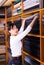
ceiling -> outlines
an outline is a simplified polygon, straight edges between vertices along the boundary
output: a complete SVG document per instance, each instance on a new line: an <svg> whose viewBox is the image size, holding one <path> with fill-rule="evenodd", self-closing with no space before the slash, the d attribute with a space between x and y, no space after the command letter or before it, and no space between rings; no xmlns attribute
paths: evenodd
<svg viewBox="0 0 44 65"><path fill-rule="evenodd" d="M17 1L15 0L0 0L0 6L10 6L13 1Z"/></svg>
<svg viewBox="0 0 44 65"><path fill-rule="evenodd" d="M1 6L8 0L0 0L0 6Z"/></svg>
<svg viewBox="0 0 44 65"><path fill-rule="evenodd" d="M4 4L4 6L8 6L11 5L12 2L16 0L7 0Z"/></svg>

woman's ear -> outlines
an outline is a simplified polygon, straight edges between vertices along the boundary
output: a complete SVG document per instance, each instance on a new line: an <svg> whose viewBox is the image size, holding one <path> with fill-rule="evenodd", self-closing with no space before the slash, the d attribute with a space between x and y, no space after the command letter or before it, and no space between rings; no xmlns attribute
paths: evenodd
<svg viewBox="0 0 44 65"><path fill-rule="evenodd" d="M8 32L11 33L11 31Z"/></svg>
<svg viewBox="0 0 44 65"><path fill-rule="evenodd" d="M9 30L10 35L12 31L12 30L13 29Z"/></svg>

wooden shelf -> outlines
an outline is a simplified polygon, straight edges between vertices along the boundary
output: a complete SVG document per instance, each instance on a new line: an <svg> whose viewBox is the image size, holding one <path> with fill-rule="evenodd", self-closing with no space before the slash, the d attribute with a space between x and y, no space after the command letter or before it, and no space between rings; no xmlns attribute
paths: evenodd
<svg viewBox="0 0 44 65"><path fill-rule="evenodd" d="M13 16L13 21L18 19L21 18L21 14L20 14Z"/></svg>
<svg viewBox="0 0 44 65"><path fill-rule="evenodd" d="M8 17L10 18L6 18L7 22L12 21L12 17Z"/></svg>
<svg viewBox="0 0 44 65"><path fill-rule="evenodd" d="M17 19L21 18L21 14L20 14L18 15L17 15L10 17L6 19L8 21L6 22L12 21L12 17L13 19L13 21Z"/></svg>
<svg viewBox="0 0 44 65"><path fill-rule="evenodd" d="M23 54L27 56L29 56L35 60L43 64L44 64L44 62L43 62L40 60L36 58L30 54L29 54L24 51L22 51Z"/></svg>
<svg viewBox="0 0 44 65"><path fill-rule="evenodd" d="M5 44L5 41L0 41L0 44Z"/></svg>
<svg viewBox="0 0 44 65"><path fill-rule="evenodd" d="M13 20L18 19L20 16L22 18L24 16L28 16L33 13L40 12L42 10L44 10L44 8L42 9L34 10L30 12L23 13L16 15L11 15L13 16L8 18L7 17L7 21L12 21L12 19L13 17Z"/></svg>
<svg viewBox="0 0 44 65"><path fill-rule="evenodd" d="M0 55L6 54L6 52L1 52Z"/></svg>
<svg viewBox="0 0 44 65"><path fill-rule="evenodd" d="M40 35L30 34L26 35L29 36L40 37Z"/></svg>
<svg viewBox="0 0 44 65"><path fill-rule="evenodd" d="M13 15L13 17L16 17L14 18L21 16L21 14L17 14L19 15Z"/></svg>
<svg viewBox="0 0 44 65"><path fill-rule="evenodd" d="M41 36L41 38L44 38L44 36Z"/></svg>
<svg viewBox="0 0 44 65"><path fill-rule="evenodd" d="M5 64L1 63L1 65L6 65L6 62Z"/></svg>
<svg viewBox="0 0 44 65"><path fill-rule="evenodd" d="M1 59L0 62L2 62L6 61L6 59Z"/></svg>
<svg viewBox="0 0 44 65"><path fill-rule="evenodd" d="M0 32L5 30L4 29L4 28L0 28Z"/></svg>
<svg viewBox="0 0 44 65"><path fill-rule="evenodd" d="M44 8L41 9L43 12Z"/></svg>
<svg viewBox="0 0 44 65"><path fill-rule="evenodd" d="M42 10L40 9L36 9L38 10L34 10L30 12L23 13L22 16L29 15L34 13L39 12Z"/></svg>
<svg viewBox="0 0 44 65"><path fill-rule="evenodd" d="M36 10L29 12L23 14L23 13L16 15L12 15L12 17L7 18L7 21L12 20L13 17L13 21L15 19L18 19L20 16L22 19L22 15L23 16L27 15L25 16L32 14L30 13L35 13L40 11L40 9L38 10Z"/></svg>
<svg viewBox="0 0 44 65"><path fill-rule="evenodd" d="M0 18L0 20L4 20L6 18Z"/></svg>

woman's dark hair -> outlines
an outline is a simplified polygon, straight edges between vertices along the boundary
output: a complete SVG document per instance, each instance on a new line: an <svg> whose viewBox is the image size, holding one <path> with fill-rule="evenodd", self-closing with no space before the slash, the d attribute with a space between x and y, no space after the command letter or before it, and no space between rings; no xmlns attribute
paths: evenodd
<svg viewBox="0 0 44 65"><path fill-rule="evenodd" d="M9 22L9 31L12 27L13 29L14 24L18 29L19 30L21 26L21 19L19 20L17 20L12 23L13 22Z"/></svg>
<svg viewBox="0 0 44 65"><path fill-rule="evenodd" d="M21 26L22 25L18 23L20 22L15 22L13 23L12 24L12 29L14 26L15 25L18 29L19 30Z"/></svg>
<svg viewBox="0 0 44 65"><path fill-rule="evenodd" d="M15 26L13 25L17 26L13 23L12 22L12 28Z"/></svg>
<svg viewBox="0 0 44 65"><path fill-rule="evenodd" d="M8 31L9 30L10 30L12 26L12 22L11 21L7 22Z"/></svg>

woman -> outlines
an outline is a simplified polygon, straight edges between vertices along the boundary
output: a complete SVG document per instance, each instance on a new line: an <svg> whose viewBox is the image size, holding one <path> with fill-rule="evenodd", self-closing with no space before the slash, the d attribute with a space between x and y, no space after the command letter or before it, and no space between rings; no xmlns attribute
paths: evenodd
<svg viewBox="0 0 44 65"><path fill-rule="evenodd" d="M38 17L39 16L35 16L31 23L30 23L27 27L24 31L25 20L22 20L22 25L19 31L18 32L18 27L17 29L16 25L13 25L12 29L8 32L11 34L10 39L10 47L12 55L12 60L7 64L9 65L13 65L11 64L16 65L22 65L22 61L21 63L22 59L22 41L21 41L31 30L33 26L33 25Z"/></svg>

